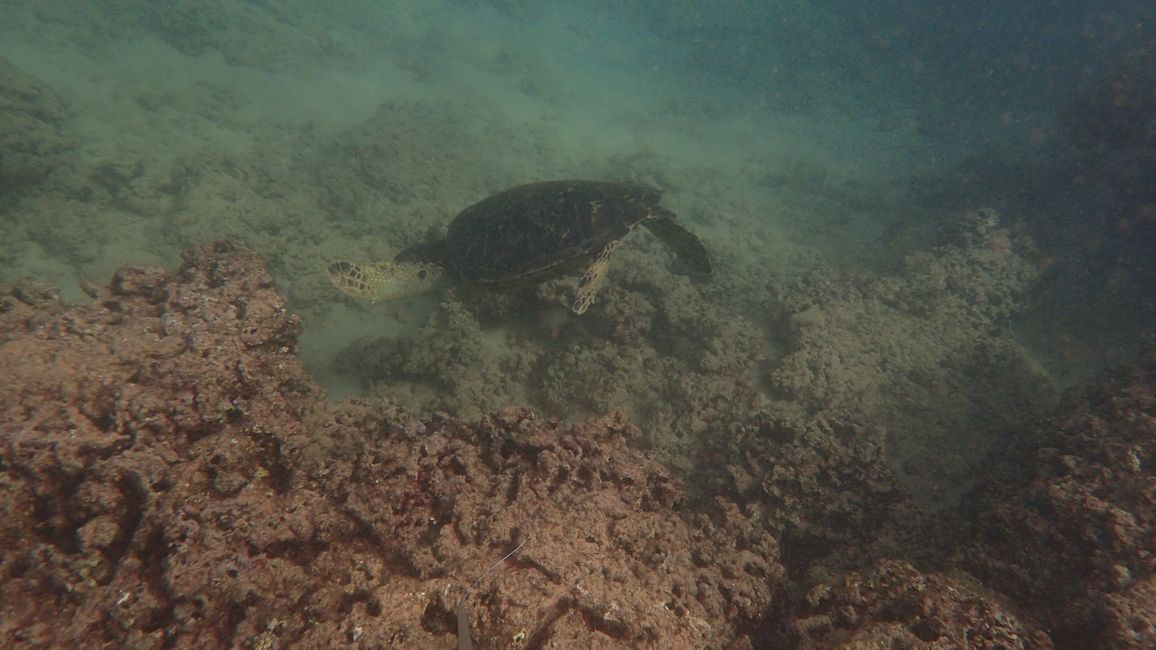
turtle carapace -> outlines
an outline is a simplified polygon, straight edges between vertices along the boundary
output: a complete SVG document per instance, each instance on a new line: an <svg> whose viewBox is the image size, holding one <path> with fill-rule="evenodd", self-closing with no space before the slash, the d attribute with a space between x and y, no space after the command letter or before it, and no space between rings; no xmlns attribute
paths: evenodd
<svg viewBox="0 0 1156 650"><path fill-rule="evenodd" d="M673 213L659 205L661 191L642 184L601 181L547 181L518 186L492 195L466 208L452 220L443 239L417 245L399 253L392 262L366 263L335 261L328 265L328 277L337 288L354 297L373 301L393 299L427 290L447 280L495 288L547 281L578 269L583 270L571 309L578 315L588 310L606 278L610 255L616 245L640 223L669 247L693 276L709 276L712 268L708 253L698 238L675 222Z"/></svg>

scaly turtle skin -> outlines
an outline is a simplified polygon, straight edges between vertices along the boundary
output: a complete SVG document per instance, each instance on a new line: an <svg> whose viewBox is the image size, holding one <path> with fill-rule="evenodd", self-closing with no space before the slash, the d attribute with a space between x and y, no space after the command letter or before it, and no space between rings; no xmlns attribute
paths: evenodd
<svg viewBox="0 0 1156 650"><path fill-rule="evenodd" d="M361 264L337 260L328 266L329 279L337 288L354 297L371 300L391 299L427 290L447 279L479 286L497 288L546 281L585 266L572 309L580 315L590 306L605 279L611 250L640 223L668 245L693 275L706 276L712 272L709 256L697 237L674 222L672 212L658 205L662 192L642 184L596 181L549 181L518 186L490 196L466 208L451 222L443 239L405 249L391 262Z"/></svg>

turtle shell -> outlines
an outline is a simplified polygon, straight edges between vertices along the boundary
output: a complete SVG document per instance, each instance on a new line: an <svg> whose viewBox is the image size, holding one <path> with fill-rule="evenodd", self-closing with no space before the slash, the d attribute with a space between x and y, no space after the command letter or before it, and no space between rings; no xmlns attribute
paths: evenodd
<svg viewBox="0 0 1156 650"><path fill-rule="evenodd" d="M450 273L467 282L493 286L545 280L564 273L592 259L610 243L626 235L638 222L655 215L661 192L649 186L628 183L595 181L549 181L518 186L490 196L466 208L449 224L443 248L444 262Z"/></svg>

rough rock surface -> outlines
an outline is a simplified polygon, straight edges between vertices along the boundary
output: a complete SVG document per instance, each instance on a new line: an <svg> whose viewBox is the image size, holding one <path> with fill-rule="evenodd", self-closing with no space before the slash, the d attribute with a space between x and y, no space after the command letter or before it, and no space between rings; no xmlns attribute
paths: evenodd
<svg viewBox="0 0 1156 650"><path fill-rule="evenodd" d="M1039 272L1019 254L1028 243L1015 244L1005 230L974 228L938 250L908 256L901 273L893 276L815 272L782 292L790 351L770 373L769 381L778 398L816 413L834 413L828 419L855 423L885 450L886 462L905 492L927 509L951 508L977 477L986 452L1002 432L1044 411L1052 402L1052 393L1043 374L1012 336L1008 318L1017 311ZM861 445L863 436L844 436ZM960 219L971 224L969 214Z"/></svg>
<svg viewBox="0 0 1156 650"><path fill-rule="evenodd" d="M758 400L760 374L769 355L766 332L753 319L709 292L723 292L672 272L665 251L645 231L630 236L614 256L614 278L581 320L567 317L575 280L566 277L533 289L502 294L461 289L434 309L423 326L394 337L368 337L352 344L339 359L342 369L372 383L395 388L406 405L421 411L444 410L458 414L471 409L491 410L510 403L528 404L552 416L573 420L615 410L625 411L644 429L647 443L671 463L685 467L700 445L750 409Z"/></svg>
<svg viewBox="0 0 1156 650"><path fill-rule="evenodd" d="M958 235L934 250L909 257L900 275L816 271L783 288L773 288L781 305L772 315L772 330L781 332L786 353L768 372L767 383L772 396L759 409L733 417L728 426L705 443L698 474L711 492L735 495L761 524L779 536L784 559L791 571L806 572L805 564L830 554L869 560L875 543L921 554L947 541L957 501L982 477L987 450L1010 428L1044 409L1052 397L1043 375L1013 338L1007 323L1037 273L1015 250L1006 232L964 214ZM900 540L882 539L878 529L900 521ZM942 538L929 544L931 534Z"/></svg>
<svg viewBox="0 0 1156 650"><path fill-rule="evenodd" d="M1006 454L1001 478L995 479L977 497L976 541L964 552L964 564L996 589L1010 596L1052 629L1058 645L1073 648L1148 648L1156 646L1156 451L1156 353L1150 350L1142 364L1110 374L1107 379L1069 398L1064 407Z"/></svg>
<svg viewBox="0 0 1156 650"><path fill-rule="evenodd" d="M419 421L376 399L331 405L305 376L295 356L300 320L288 312L256 255L223 242L188 252L180 270L123 268L92 306L63 306L54 288L27 281L5 288L0 299L0 423L0 637L4 644L37 647L379 647L451 647L455 639L454 605L469 584L497 559L525 540L522 550L479 584L467 602L474 639L481 647L500 647L524 637L526 647L742 647L762 624L781 582L775 539L757 530L735 506L719 500L708 514L679 514L684 498L680 481L631 446L641 433L614 414L568 428L513 408L471 424L451 419Z"/></svg>
<svg viewBox="0 0 1156 650"><path fill-rule="evenodd" d="M836 551L841 555L861 547L888 518L890 509L902 499L886 460L883 432L856 422L851 413L831 412L809 415L795 411L760 417L736 426L727 447L717 452L718 457L727 459L712 491L739 495L757 521L780 538L785 557L790 559L792 570L802 570L806 564Z"/></svg>
<svg viewBox="0 0 1156 650"><path fill-rule="evenodd" d="M567 426L514 406L469 422L449 417L415 418L382 399L327 403L295 358L300 320L287 311L260 259L245 249L223 242L189 251L180 270L122 268L89 306L65 306L56 289L27 279L0 290L0 490L0 637L4 644L34 647L453 647L457 628L455 606L464 595L471 634L478 647L864 648L881 647L1150 647L1154 616L1152 439L1156 356L1085 393L1008 454L1004 473L975 501L977 535L963 543L959 564L985 580L982 586L964 574L921 571L900 560L874 560L822 547L855 542L839 531L870 529L892 497L877 439L835 411L770 419L734 433L767 440L772 447L752 446L735 504L706 489L691 505L680 479L636 449L644 434L618 413ZM780 541L791 546L791 567L780 564ZM518 552L487 575L494 562L516 548Z"/></svg>
<svg viewBox="0 0 1156 650"><path fill-rule="evenodd" d="M779 642L801 648L911 648L946 649L960 648L1049 649L1054 647L1046 633L1023 622L995 597L976 583L964 577L921 573L904 561L885 560L864 571L848 573L833 581L816 586L805 596L803 605L789 629L790 638Z"/></svg>

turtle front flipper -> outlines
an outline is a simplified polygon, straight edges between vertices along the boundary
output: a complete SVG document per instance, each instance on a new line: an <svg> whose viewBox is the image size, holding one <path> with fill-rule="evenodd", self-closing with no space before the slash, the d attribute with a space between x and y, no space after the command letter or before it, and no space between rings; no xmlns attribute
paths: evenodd
<svg viewBox="0 0 1156 650"><path fill-rule="evenodd" d="M434 264L403 262L360 263L339 260L328 264L327 275L331 283L342 292L355 298L375 302L379 300L390 300L429 291L439 285L444 275L444 269Z"/></svg>
<svg viewBox="0 0 1156 650"><path fill-rule="evenodd" d="M604 284L609 271L609 256L613 249L619 244L620 240L614 240L605 246L579 279L574 302L571 309L576 315L581 315L594 303L597 293Z"/></svg>
<svg viewBox="0 0 1156 650"><path fill-rule="evenodd" d="M653 234L666 244L676 255L678 259L687 269L692 276L705 277L712 275L712 264L708 253L698 237L678 224L668 214L662 214L641 222Z"/></svg>

